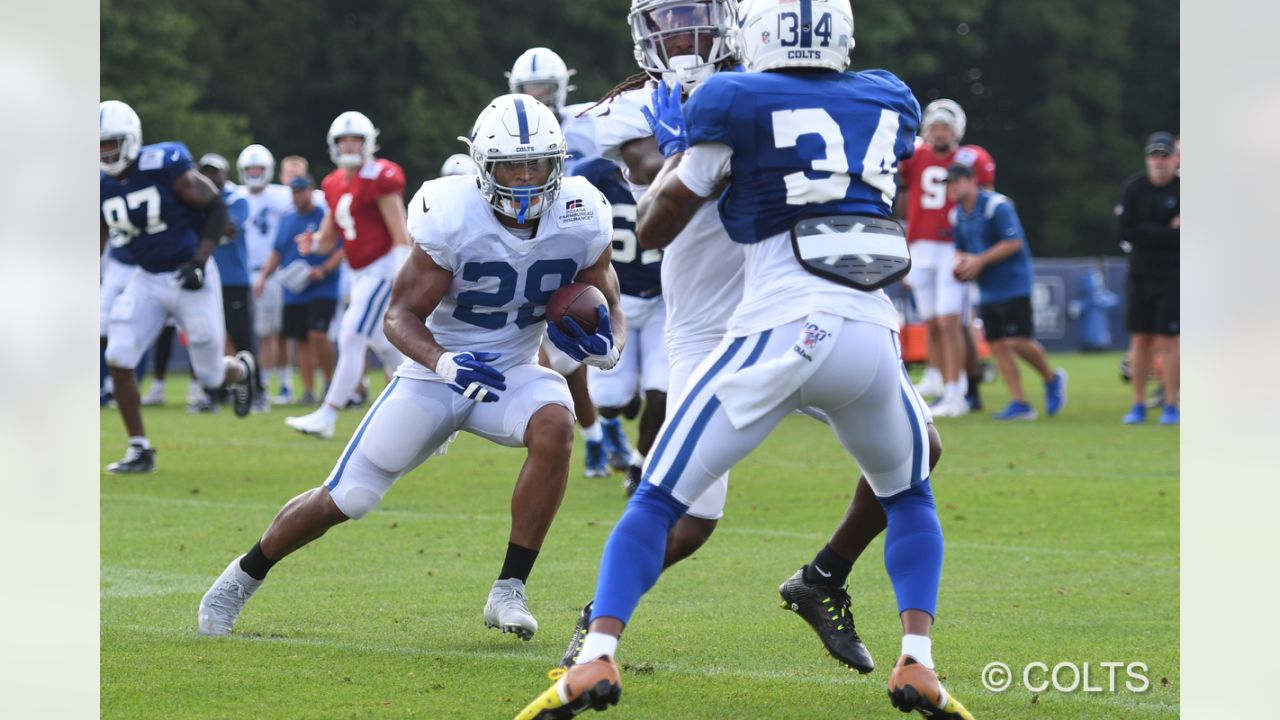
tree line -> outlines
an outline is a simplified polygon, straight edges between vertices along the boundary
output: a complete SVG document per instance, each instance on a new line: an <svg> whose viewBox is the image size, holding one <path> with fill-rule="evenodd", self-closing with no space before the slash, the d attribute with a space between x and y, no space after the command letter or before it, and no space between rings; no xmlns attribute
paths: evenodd
<svg viewBox="0 0 1280 720"><path fill-rule="evenodd" d="M594 101L636 70L626 17L629 0L381 0L361 4L336 0L238 0L186 3L175 0L103 0L101 4L101 97L128 101L142 117L146 141L182 140L198 155L215 150L233 162L244 145L260 141L278 158L295 153L310 159L317 179L331 169L324 137L330 121L345 109L361 109L380 127L382 154L404 166L411 186L434 177L445 157L464 148L455 138L467 132L483 105L507 89L504 73L525 48L541 45L557 51L576 72L570 102ZM997 188L1016 201L1033 250L1039 256L1117 254L1113 212L1123 178L1141 169L1143 138L1153 130L1179 131L1178 4L1167 0L948 0L856 1L853 69L883 67L905 79L923 105L941 96L958 100L969 117L965 141L985 146L997 160Z"/></svg>

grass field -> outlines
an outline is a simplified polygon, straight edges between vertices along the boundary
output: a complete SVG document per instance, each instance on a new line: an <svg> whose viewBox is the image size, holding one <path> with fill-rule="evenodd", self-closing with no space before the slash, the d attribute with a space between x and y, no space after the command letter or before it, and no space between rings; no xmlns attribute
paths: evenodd
<svg viewBox="0 0 1280 720"><path fill-rule="evenodd" d="M481 610L505 552L511 487L524 454L463 435L449 451L401 481L375 513L334 531L277 566L227 639L198 637L195 612L202 594L229 561L250 547L286 499L323 481L361 415L347 412L333 442L298 436L284 426L285 408L238 422L227 407L214 418L182 414L183 379L171 382L169 407L147 410L148 430L159 451L156 475L101 478L101 704L105 718L509 718L546 685L545 673L561 655L578 609L591 596L600 550L625 501L616 480L584 480L577 446L568 493L530 581L530 603L542 629L528 644L482 627ZM1062 417L999 425L983 415L938 422L945 450L933 482L947 545L933 655L948 687L979 718L1170 718L1179 715L1178 429L1119 424L1129 396L1117 379L1115 354L1056 357L1071 372L1070 403ZM901 718L884 697L887 674L898 653L900 630L878 540L856 566L849 581L858 627L880 666L865 678L843 670L828 657L803 621L778 607L777 585L820 548L846 507L858 471L821 424L792 416L733 473L727 511L716 535L698 555L671 569L642 603L620 646L625 694L610 718ZM1145 662L1152 687L1139 695L1126 691L1121 670L1117 692L988 692L981 683L982 668L994 660L1018 669L1034 661L1092 663L1091 684L1107 686L1103 662ZM104 465L123 453L124 434L116 411L103 409L100 445ZM1008 401L1002 385L984 386L989 411Z"/></svg>

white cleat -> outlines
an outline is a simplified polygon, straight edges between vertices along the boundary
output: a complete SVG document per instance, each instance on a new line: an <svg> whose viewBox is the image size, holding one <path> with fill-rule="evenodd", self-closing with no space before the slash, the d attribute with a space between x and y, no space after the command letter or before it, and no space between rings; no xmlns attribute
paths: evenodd
<svg viewBox="0 0 1280 720"><path fill-rule="evenodd" d="M164 386L153 382L146 394L141 397L141 406L163 406L166 400Z"/></svg>
<svg viewBox="0 0 1280 720"><path fill-rule="evenodd" d="M301 433L315 436L325 439L331 439L335 432L336 419L332 419L321 409L303 416L286 418L285 422L288 426Z"/></svg>
<svg viewBox="0 0 1280 720"><path fill-rule="evenodd" d="M968 403L963 395L956 395L949 397L945 397L936 404L931 406L932 413L935 417L950 418L961 417L969 414L970 410Z"/></svg>
<svg viewBox="0 0 1280 720"><path fill-rule="evenodd" d="M516 578L495 581L484 609L484 620L486 628L498 628L504 633L514 633L523 640L530 640L538 628L538 623L529 610L524 583Z"/></svg>
<svg viewBox="0 0 1280 720"><path fill-rule="evenodd" d="M922 398L937 398L943 395L944 390L944 386L940 375L935 375L930 373L926 373L919 384L914 385L917 392Z"/></svg>
<svg viewBox="0 0 1280 720"><path fill-rule="evenodd" d="M210 636L224 636L230 634L237 618L250 596L256 591L263 581L254 579L242 570L239 565L242 555L231 562L206 593L200 603L198 615L198 627L200 634Z"/></svg>

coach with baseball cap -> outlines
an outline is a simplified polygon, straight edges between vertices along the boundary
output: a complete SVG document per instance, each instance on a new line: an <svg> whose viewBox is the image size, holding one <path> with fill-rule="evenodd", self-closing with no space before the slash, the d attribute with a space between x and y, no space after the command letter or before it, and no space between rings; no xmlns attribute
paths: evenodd
<svg viewBox="0 0 1280 720"><path fill-rule="evenodd" d="M1130 249L1130 260L1127 285L1126 325L1130 335L1130 357L1134 403L1123 419L1124 424L1138 424L1146 421L1145 390L1156 353L1161 357L1165 404L1159 422L1165 425L1179 425L1180 342L1179 307L1180 193L1179 152L1175 135L1161 131L1149 135L1144 148L1146 170L1126 180L1116 212L1121 242Z"/></svg>

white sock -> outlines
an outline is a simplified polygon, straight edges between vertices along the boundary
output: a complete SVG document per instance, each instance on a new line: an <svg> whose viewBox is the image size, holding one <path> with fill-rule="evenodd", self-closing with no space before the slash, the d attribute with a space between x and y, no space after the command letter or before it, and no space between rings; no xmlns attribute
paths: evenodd
<svg viewBox="0 0 1280 720"><path fill-rule="evenodd" d="M275 368L263 368L261 371L261 379L263 384L263 388L269 393L272 380L275 374Z"/></svg>
<svg viewBox="0 0 1280 720"><path fill-rule="evenodd" d="M151 446L147 437L145 436L129 436L129 444L139 446L145 449L150 449Z"/></svg>
<svg viewBox="0 0 1280 720"><path fill-rule="evenodd" d="M643 466L645 458L646 457L633 447L629 464L636 466Z"/></svg>
<svg viewBox="0 0 1280 720"><path fill-rule="evenodd" d="M151 386L153 389L158 388L163 390L165 383L164 379L158 378L153 377L153 381Z"/></svg>
<svg viewBox="0 0 1280 720"><path fill-rule="evenodd" d="M589 442L597 442L602 441L603 434L599 423L598 422L586 427L580 427L583 439Z"/></svg>
<svg viewBox="0 0 1280 720"><path fill-rule="evenodd" d="M931 638L928 636L909 634L905 634L902 640L902 654L911 656L921 664L930 669L935 668L931 654Z"/></svg>
<svg viewBox="0 0 1280 720"><path fill-rule="evenodd" d="M281 368L279 371L281 393L291 393L292 389L292 375L291 368Z"/></svg>
<svg viewBox="0 0 1280 720"><path fill-rule="evenodd" d="M922 377L922 383L941 383L943 379L940 369L932 366L927 366Z"/></svg>
<svg viewBox="0 0 1280 720"><path fill-rule="evenodd" d="M322 403L317 411L320 412L327 422L336 422L338 411L326 403Z"/></svg>
<svg viewBox="0 0 1280 720"><path fill-rule="evenodd" d="M578 655L577 664L583 664L604 656L614 657L618 644L618 638L603 633L589 632L586 637L582 648Z"/></svg>
<svg viewBox="0 0 1280 720"><path fill-rule="evenodd" d="M944 384L943 398L963 397L964 394L960 388L959 382L949 382Z"/></svg>

